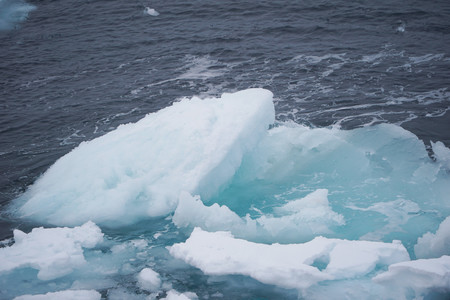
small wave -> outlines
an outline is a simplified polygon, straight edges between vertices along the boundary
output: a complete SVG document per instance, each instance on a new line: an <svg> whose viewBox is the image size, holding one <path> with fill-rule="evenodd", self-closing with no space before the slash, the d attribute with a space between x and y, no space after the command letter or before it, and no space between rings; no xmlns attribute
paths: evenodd
<svg viewBox="0 0 450 300"><path fill-rule="evenodd" d="M304 61L309 64L316 64L321 62L325 60L330 60L332 59L341 61L345 61L345 59L346 53L342 53L340 54L328 54L321 56L315 56L309 55L309 56L301 54L293 58L293 60L298 61Z"/></svg>
<svg viewBox="0 0 450 300"><path fill-rule="evenodd" d="M394 49L390 50L387 50L383 49L382 51L375 54L367 55L363 56L361 60L363 62L369 63L373 63L374 65L378 64L383 60L389 57L403 57L404 55L404 51L398 51Z"/></svg>
<svg viewBox="0 0 450 300"><path fill-rule="evenodd" d="M414 57L410 57L409 59L412 63L417 64L428 62L435 60L439 61L443 59L444 58L444 54L442 53L438 54L427 54L422 56Z"/></svg>

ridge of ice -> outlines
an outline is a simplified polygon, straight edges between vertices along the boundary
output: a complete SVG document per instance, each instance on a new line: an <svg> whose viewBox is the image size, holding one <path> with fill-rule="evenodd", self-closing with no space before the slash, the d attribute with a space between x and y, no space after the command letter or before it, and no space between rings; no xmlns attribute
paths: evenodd
<svg viewBox="0 0 450 300"><path fill-rule="evenodd" d="M266 284L271 284L286 288L305 289L321 281L351 278L365 275L374 270L377 265L386 265L409 260L409 256L403 245L397 241L390 243L329 239L322 237L316 237L312 241L301 244L265 244L255 243L235 238L230 232L208 232L196 227L185 243L178 243L168 248L171 255L191 265L200 269L207 275L224 275L239 274L249 276ZM326 269L321 270L313 265L318 261L327 263Z"/></svg>
<svg viewBox="0 0 450 300"><path fill-rule="evenodd" d="M331 209L327 198L328 190L324 189L319 189L302 198L290 201L282 206L273 208L275 215L263 215L257 218L253 219L248 215L244 217L239 216L225 205L220 205L215 203L210 206L206 206L202 201L200 196L192 196L186 192L182 192L179 198L179 202L172 219L173 223L180 228L190 228L199 227L208 231L229 231L238 237L251 238L288 239L295 236L296 239L303 238L311 238L316 234L330 233L329 225L343 225L345 222L342 215L338 214Z"/></svg>

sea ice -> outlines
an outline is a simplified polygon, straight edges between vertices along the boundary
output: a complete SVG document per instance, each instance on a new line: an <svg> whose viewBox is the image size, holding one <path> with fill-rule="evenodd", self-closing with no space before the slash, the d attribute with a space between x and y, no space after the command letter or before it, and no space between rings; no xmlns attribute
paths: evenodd
<svg viewBox="0 0 450 300"><path fill-rule="evenodd" d="M83 266L86 262L83 252L83 248L93 248L103 240L103 234L98 226L91 222L88 222L81 226L73 228L34 228L31 232L27 234L19 230L14 230L14 238L15 242L11 247L0 248L0 273L11 271L15 269L28 267L39 270L37 277L41 280L51 280L69 274L74 270Z"/></svg>
<svg viewBox="0 0 450 300"><path fill-rule="evenodd" d="M417 258L435 258L439 257L443 255L450 255L450 215L441 223L438 229L435 234L429 232L418 238L417 243L414 247L414 251Z"/></svg>
<svg viewBox="0 0 450 300"><path fill-rule="evenodd" d="M96 247L104 238L100 230L92 221L75 228L34 229L28 235L16 229L14 233L15 244L0 243L0 273L2 282L18 282L0 293L9 299L24 292L37 294L64 289L106 291L109 299L156 297L195 299L197 295L173 291L172 283L178 288L200 287L190 268L178 270L179 264L168 258L165 246L183 238L185 232L174 227L194 229L187 241L168 247L171 255L211 275L245 275L267 284L300 290L305 299L338 298L365 298L365 294L386 298L394 292L396 298L408 298L412 289L418 298L429 292L449 292L449 257L450 223L448 216L435 231L441 217L450 214L448 173L449 149L439 143L432 144L436 162L430 159L422 142L416 136L396 125L383 124L345 131L338 128L313 128L291 123L278 123L268 130L274 119L272 93L261 89L252 89L212 99L184 99L133 124L124 125L100 138L84 143L56 162L14 205L18 215L46 223L78 225L89 220L116 227L137 222L149 217L168 216L145 221L138 225L112 230L113 235L101 243L102 248L87 251L83 249ZM398 241L390 243L368 241L364 239L391 241L400 238L411 254L413 245L417 258L434 258L410 262L406 248ZM156 272L142 266L155 266L155 270L164 270L164 283ZM262 244L282 241L289 244ZM62 295L65 291L42 295ZM227 290L219 290L227 297ZM316 235L349 239L328 238ZM26 278L19 282L17 276Z"/></svg>
<svg viewBox="0 0 450 300"><path fill-rule="evenodd" d="M66 291L52 292L44 294L34 295L25 295L19 296L14 298L14 300L62 300L60 299L69 300L101 300L101 294L94 290L64 290Z"/></svg>
<svg viewBox="0 0 450 300"><path fill-rule="evenodd" d="M19 205L18 213L22 217L28 217L43 222L59 225L78 225L88 220L111 226L118 226L135 222L140 219L151 216L161 216L171 213L176 207L181 190L198 195L206 199L217 193L221 186L230 180L241 163L243 155L253 148L266 133L268 126L274 122L274 109L271 92L263 89L250 89L231 94L223 94L221 98L200 99L196 97L185 99L155 113L151 113L137 123L120 126L115 130L99 138L81 144L71 152L60 159L43 174L18 201Z"/></svg>
<svg viewBox="0 0 450 300"><path fill-rule="evenodd" d="M406 250L400 242L387 243L363 241L352 241L317 237L309 242L301 244L261 244L235 238L228 232L207 232L195 227L190 237L183 243L175 244L168 249L171 255L182 260L202 270L207 275L222 275L239 274L248 276L267 284L271 284L286 288L305 289L321 281L351 278L363 276L374 270L377 265L386 265L409 260L409 256ZM321 270L314 265L319 262L327 266Z"/></svg>

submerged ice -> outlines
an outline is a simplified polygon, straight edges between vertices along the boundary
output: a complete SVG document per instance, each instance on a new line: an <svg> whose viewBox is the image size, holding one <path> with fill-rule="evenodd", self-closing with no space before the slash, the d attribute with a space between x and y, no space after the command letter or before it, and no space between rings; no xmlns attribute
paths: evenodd
<svg viewBox="0 0 450 300"><path fill-rule="evenodd" d="M174 298L193 299L217 296L236 297L226 284L235 275L243 275L246 288L256 284L298 290L299 296L309 299L359 297L412 299L432 295L449 295L450 216L450 150L440 142L432 143L432 160L423 143L413 134L396 125L384 124L345 131L338 128L310 128L299 124L275 122L272 92L261 89L250 89L216 98L201 98L184 99L133 124L123 125L102 137L83 143L50 167L10 208L11 214L46 225L71 226L75 228L37 228L27 234L18 230L14 231L14 244L0 248L0 280L11 283L24 276L32 283L31 293L18 292L24 285L12 287L2 295L31 297L51 293L88 293L95 299L100 292L109 299ZM41 288L40 281L52 281L51 288ZM202 279L195 267L212 280Z"/></svg>

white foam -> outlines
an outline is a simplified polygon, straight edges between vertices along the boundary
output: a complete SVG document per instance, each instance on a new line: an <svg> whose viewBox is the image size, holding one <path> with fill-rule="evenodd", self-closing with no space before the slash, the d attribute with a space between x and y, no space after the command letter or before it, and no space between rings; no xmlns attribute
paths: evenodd
<svg viewBox="0 0 450 300"><path fill-rule="evenodd" d="M374 277L373 281L379 284L389 287L393 293L392 298L399 299L394 293L398 293L401 295L405 295L407 290L413 290L415 294L415 299L420 299L432 291L450 293L450 256L441 256L443 257L430 259L422 259L397 263L390 266L387 271Z"/></svg>
<svg viewBox="0 0 450 300"><path fill-rule="evenodd" d="M346 53L343 53L339 54L326 54L322 56L304 55L302 54L297 56L293 58L293 60L298 61L304 61L309 64L316 64L321 62L324 60L329 60L333 59L336 60L345 61L345 59Z"/></svg>
<svg viewBox="0 0 450 300"><path fill-rule="evenodd" d="M217 77L223 75L227 70L226 66L213 59L208 56L186 56L185 61L186 65L182 68L186 70L180 75L175 79L188 80L205 80L209 78Z"/></svg>
<svg viewBox="0 0 450 300"><path fill-rule="evenodd" d="M442 60L445 56L445 54L444 53L441 53L437 54L428 54L421 56L415 57L411 57L409 58L412 63L417 64L423 63L425 62L429 62L433 60L437 60L438 61Z"/></svg>
<svg viewBox="0 0 450 300"><path fill-rule="evenodd" d="M103 234L97 226L93 222L88 222L81 226L73 228L34 228L31 232L27 234L19 230L14 230L14 238L15 242L11 247L0 248L0 272L8 272L20 268L30 267L39 271L37 277L42 280L51 280L69 274L75 269L79 268L86 263L83 252L83 248L93 248L103 240Z"/></svg>
<svg viewBox="0 0 450 300"><path fill-rule="evenodd" d="M183 243L175 244L169 248L170 254L202 270L207 275L222 275L239 274L248 276L267 284L271 284L286 288L305 289L321 281L351 278L363 276L374 270L377 265L385 265L410 260L406 250L400 242L387 243L363 241L352 241L317 237L311 241L303 244L290 244L286 245L274 244L270 245L255 243L235 238L228 232L207 232L195 227L190 237ZM318 261L328 264L324 270L320 270L313 265Z"/></svg>
<svg viewBox="0 0 450 300"><path fill-rule="evenodd" d="M223 94L221 98L200 99L195 97L178 102L133 124L122 125L118 129L92 141L83 143L71 152L60 159L25 193L21 200L24 204L19 208L19 214L23 217L28 217L44 222L60 225L77 225L91 219L100 224L106 223L111 226L119 226L125 223L133 223L145 217L166 215L175 209L181 191L197 194L206 199L218 191L220 187L230 179L240 165L243 155L255 146L258 141L264 136L269 125L274 122L274 110L271 92L261 89L251 89L231 94Z"/></svg>
<svg viewBox="0 0 450 300"><path fill-rule="evenodd" d="M450 255L450 215L440 224L438 229L435 234L429 232L418 238L417 243L414 247L414 250L417 258L434 258L439 257L443 255Z"/></svg>
<svg viewBox="0 0 450 300"><path fill-rule="evenodd" d="M139 285L141 289L151 292L155 292L159 290L161 286L161 279L158 273L154 271L150 268L143 268L137 277L138 281L138 285Z"/></svg>
<svg viewBox="0 0 450 300"><path fill-rule="evenodd" d="M25 295L19 296L14 298L14 300L62 300L60 299L69 300L101 300L101 294L94 290L64 290L66 291L52 292L44 294L32 295Z"/></svg>

